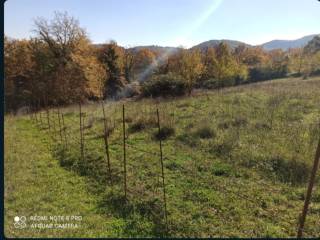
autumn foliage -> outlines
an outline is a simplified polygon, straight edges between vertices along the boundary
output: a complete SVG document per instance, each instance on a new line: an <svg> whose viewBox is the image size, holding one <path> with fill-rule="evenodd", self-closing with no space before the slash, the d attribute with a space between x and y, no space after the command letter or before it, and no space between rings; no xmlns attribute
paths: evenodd
<svg viewBox="0 0 320 240"><path fill-rule="evenodd" d="M92 44L86 33L77 20L65 13L57 12L51 21L41 18L35 20L35 37L27 40L4 39L5 83L5 103L7 111L14 111L23 106L28 106L35 110L42 107L75 103L80 101L122 97L127 86L142 85L142 96L160 96L190 94L194 88L217 88L283 77L288 75L301 76L307 76L320 73L320 38L316 37L304 48L295 49L266 51L259 47L250 47L241 45L232 50L226 43L221 43L217 47L202 49L187 49L179 48L175 51L168 50L160 51L149 48L123 48L113 41L99 46Z"/></svg>

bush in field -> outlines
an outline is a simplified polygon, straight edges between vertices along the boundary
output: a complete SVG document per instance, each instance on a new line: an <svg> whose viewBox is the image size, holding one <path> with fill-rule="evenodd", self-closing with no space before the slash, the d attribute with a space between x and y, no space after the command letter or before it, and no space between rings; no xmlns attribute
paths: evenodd
<svg viewBox="0 0 320 240"><path fill-rule="evenodd" d="M171 127L167 126L165 126L161 128L160 132L157 131L154 135L155 139L160 140L164 140L175 134L175 129Z"/></svg>
<svg viewBox="0 0 320 240"><path fill-rule="evenodd" d="M250 69L249 74L249 82L255 82L273 79L286 77L287 73L287 69L285 67L277 69L276 69L269 67L263 67L259 68L254 68Z"/></svg>
<svg viewBox="0 0 320 240"><path fill-rule="evenodd" d="M207 125L203 126L202 126L195 131L194 135L199 137L203 139L205 139L214 138L216 135L215 131L214 130L214 129Z"/></svg>
<svg viewBox="0 0 320 240"><path fill-rule="evenodd" d="M140 121L140 122L133 123L128 129L129 134L130 133L133 133L141 131L145 129L146 128L146 124L144 122Z"/></svg>
<svg viewBox="0 0 320 240"><path fill-rule="evenodd" d="M307 163L300 161L294 160L296 159L289 160L278 157L275 157L270 160L271 169L275 174L280 181L284 182L288 182L293 184L297 184L306 182L309 176L310 168Z"/></svg>
<svg viewBox="0 0 320 240"><path fill-rule="evenodd" d="M203 88L210 89L214 89L219 88L220 85L218 80L214 79L209 79L205 81L204 81L202 85Z"/></svg>
<svg viewBox="0 0 320 240"><path fill-rule="evenodd" d="M173 74L167 74L163 75L157 75L142 84L142 95L145 96L157 97L162 96L166 97L169 96L180 96L186 94L187 90L187 86L185 82L183 79Z"/></svg>

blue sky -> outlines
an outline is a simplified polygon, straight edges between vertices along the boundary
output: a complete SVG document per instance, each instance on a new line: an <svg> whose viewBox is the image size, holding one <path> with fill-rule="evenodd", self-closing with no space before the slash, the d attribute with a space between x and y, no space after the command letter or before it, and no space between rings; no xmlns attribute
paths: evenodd
<svg viewBox="0 0 320 240"><path fill-rule="evenodd" d="M95 43L102 43L113 39L123 46L150 45L175 46L183 46L188 47L212 39L232 39L246 42L250 44L258 44L275 39L295 39L309 34L320 33L320 2L316 0L7 0L5 7L4 26L6 35L15 38L28 38L32 33L34 18L39 17L52 18L54 11L66 11L80 21L80 25L86 29L91 40Z"/></svg>

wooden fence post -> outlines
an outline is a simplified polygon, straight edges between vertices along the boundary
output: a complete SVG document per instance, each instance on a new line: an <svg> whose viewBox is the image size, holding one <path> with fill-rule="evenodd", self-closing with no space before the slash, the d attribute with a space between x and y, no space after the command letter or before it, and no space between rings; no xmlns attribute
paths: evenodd
<svg viewBox="0 0 320 240"><path fill-rule="evenodd" d="M34 114L35 123L38 125L38 121L36 109L33 114Z"/></svg>
<svg viewBox="0 0 320 240"><path fill-rule="evenodd" d="M82 115L81 102L79 102L79 123L80 127L79 125L80 133L80 146L81 160L84 161L84 155L83 140L83 130Z"/></svg>
<svg viewBox="0 0 320 240"><path fill-rule="evenodd" d="M56 136L55 138L56 130L55 116L55 112L53 108L52 110L52 114L51 115L53 116L51 120L53 132L53 136L55 141L56 141Z"/></svg>
<svg viewBox="0 0 320 240"><path fill-rule="evenodd" d="M59 132L61 144L63 142L62 131L62 125L61 127L62 123L61 125L60 114L60 109L59 106L57 110L58 120Z"/></svg>
<svg viewBox="0 0 320 240"><path fill-rule="evenodd" d="M299 219L299 224L297 236L299 238L301 238L303 234L303 231L307 213L308 211L309 204L311 199L312 191L314 184L318 167L319 167L320 155L320 137L318 143L318 144L314 160L313 168L311 174L308 187L306 196L302 213Z"/></svg>
<svg viewBox="0 0 320 240"><path fill-rule="evenodd" d="M37 110L36 114L37 118L37 123L38 127L42 125L42 121L40 111L40 104L38 100L37 106ZM37 117L37 111L39 113Z"/></svg>
<svg viewBox="0 0 320 240"><path fill-rule="evenodd" d="M43 123L41 111L39 111L39 121L40 127L43 127Z"/></svg>
<svg viewBox="0 0 320 240"><path fill-rule="evenodd" d="M48 107L46 107L46 112L47 120L48 130L50 133L50 118L49 113L50 115ZM41 117L40 118L41 120Z"/></svg>
<svg viewBox="0 0 320 240"><path fill-rule="evenodd" d="M125 107L123 103L122 113L123 121L123 157L124 173L124 188L125 200L127 200L127 178L126 174L127 176L126 163L126 141L125 124Z"/></svg>
<svg viewBox="0 0 320 240"><path fill-rule="evenodd" d="M107 157L107 162L109 174L110 182L112 182L111 170L110 161L109 149L108 138L107 126L106 117L103 101L101 101L102 111L103 111L104 125L104 137L105 149Z"/></svg>
<svg viewBox="0 0 320 240"><path fill-rule="evenodd" d="M64 133L65 144L65 148L66 150L68 145L67 142L67 138L66 127L64 119L64 115L62 112L61 116L62 120L63 131Z"/></svg>
<svg viewBox="0 0 320 240"><path fill-rule="evenodd" d="M166 226L166 230L168 233L168 229L167 212L167 204L166 199L165 182L164 170L163 157L162 147L161 134L161 129L160 122L159 111L157 107L157 120L158 124L159 142L160 157L161 169L162 178L163 192L164 210L165 220Z"/></svg>

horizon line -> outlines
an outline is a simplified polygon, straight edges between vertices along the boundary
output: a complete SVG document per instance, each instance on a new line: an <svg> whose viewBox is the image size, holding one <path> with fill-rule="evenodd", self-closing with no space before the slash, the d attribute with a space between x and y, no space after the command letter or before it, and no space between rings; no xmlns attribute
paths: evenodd
<svg viewBox="0 0 320 240"><path fill-rule="evenodd" d="M298 40L302 38L311 36L320 35L320 33L312 33L298 37L288 39L290 38L283 39L285 38L274 38L268 41L264 41L264 42L258 44L254 44L248 43L244 41L233 39L221 38L223 39L213 39L205 40L191 46L190 46L176 45L177 46L169 45L149 44L121 44L117 41L116 40L111 38L102 42L95 42L90 39L89 34L87 34L87 35L92 43L92 44L97 45L101 45L106 44L112 41L115 41L118 45L127 49L139 47L151 47L174 48L179 48L190 49L196 46L206 42L213 41L236 41L250 46L257 47L261 46L264 44L274 41L293 41ZM29 40L33 37L32 36L26 37L28 38L15 38L4 34L4 36L10 39L19 40Z"/></svg>

